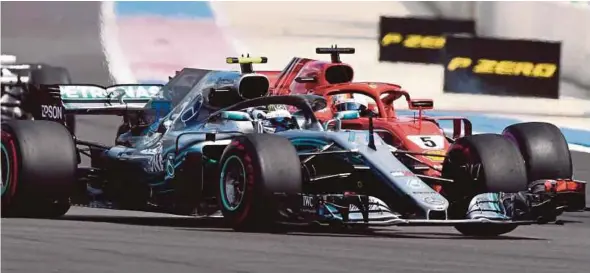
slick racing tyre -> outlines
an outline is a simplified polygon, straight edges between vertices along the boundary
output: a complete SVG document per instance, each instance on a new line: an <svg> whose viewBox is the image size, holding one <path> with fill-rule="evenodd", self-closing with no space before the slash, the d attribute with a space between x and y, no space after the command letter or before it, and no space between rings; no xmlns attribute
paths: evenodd
<svg viewBox="0 0 590 273"><path fill-rule="evenodd" d="M295 195L302 192L302 176L300 160L295 149L289 140L279 136L268 134L250 134L234 138L231 143L225 150L220 161L219 192L218 196L221 211L224 217L235 230L244 231L269 231L277 219L279 208L275 193L283 193L289 195Z"/></svg>
<svg viewBox="0 0 590 273"><path fill-rule="evenodd" d="M62 67L46 66L41 66L41 69L32 70L32 75L33 81L37 84L71 84L71 78L69 73L66 69ZM75 115L71 114L67 114L65 117L66 127L75 135L76 122Z"/></svg>
<svg viewBox="0 0 590 273"><path fill-rule="evenodd" d="M526 175L526 170L523 158L517 148L503 136L496 134L481 134L464 137L456 140L450 148L443 164L443 176L454 180L457 187L452 189L470 197L480 193L497 192L513 193L527 190L528 185Z"/></svg>
<svg viewBox="0 0 590 273"><path fill-rule="evenodd" d="M2 217L17 217L54 218L64 215L70 207L69 198L74 187L76 170L78 161L76 148L72 136L66 127L56 122L47 121L11 120L2 123L1 140L2 180Z"/></svg>
<svg viewBox="0 0 590 273"><path fill-rule="evenodd" d="M552 124L540 122L531 122L511 125L504 129L503 134L505 137L517 145L525 161L525 165L527 170L528 181L531 182L543 179L571 179L573 176L573 168L571 154L566 140L559 128Z"/></svg>
<svg viewBox="0 0 590 273"><path fill-rule="evenodd" d="M477 194L495 192L514 193L527 190L527 184L526 170L523 159L516 146L501 135L495 134L482 134L464 137L457 140L450 148L443 164L443 177L453 179L453 185L444 191L451 202L449 209L449 217L456 219L465 219L470 200ZM477 224L479 225L458 225L454 227L464 235L473 236L497 236L514 230L516 225Z"/></svg>

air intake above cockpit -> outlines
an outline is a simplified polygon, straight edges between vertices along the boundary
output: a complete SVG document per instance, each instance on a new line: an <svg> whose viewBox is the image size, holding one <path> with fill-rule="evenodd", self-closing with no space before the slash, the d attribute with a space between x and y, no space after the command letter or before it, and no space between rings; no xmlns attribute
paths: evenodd
<svg viewBox="0 0 590 273"><path fill-rule="evenodd" d="M266 76L259 74L247 74L242 76L237 85L238 92L242 98L246 99L250 99L262 97L267 95L270 86L270 82Z"/></svg>

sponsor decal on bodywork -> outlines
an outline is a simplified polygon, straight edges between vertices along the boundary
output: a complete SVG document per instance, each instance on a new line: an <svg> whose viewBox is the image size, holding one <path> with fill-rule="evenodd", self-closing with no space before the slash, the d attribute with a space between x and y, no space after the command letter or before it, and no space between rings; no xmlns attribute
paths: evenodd
<svg viewBox="0 0 590 273"><path fill-rule="evenodd" d="M427 150L439 150L443 148L445 144L444 137L440 135L410 135L406 137L413 142L422 149Z"/></svg>
<svg viewBox="0 0 590 273"><path fill-rule="evenodd" d="M175 169L174 158L174 154L170 153L171 154L168 154L165 164L166 174L165 179L171 179L175 177Z"/></svg>
<svg viewBox="0 0 590 273"><path fill-rule="evenodd" d="M371 135L367 132L351 131L349 133L348 142L360 144L358 145L368 145L369 141L369 136ZM375 145L386 145L378 134L374 133L374 139Z"/></svg>
<svg viewBox="0 0 590 273"><path fill-rule="evenodd" d="M41 105L41 116L44 118L48 118L54 120L62 120L63 118L63 108L59 106L51 105Z"/></svg>
<svg viewBox="0 0 590 273"><path fill-rule="evenodd" d="M405 171L392 171L390 174L394 177L398 177L413 176L413 173L411 171L407 170Z"/></svg>
<svg viewBox="0 0 590 273"><path fill-rule="evenodd" d="M96 100L124 98L125 99L149 99L155 97L162 87L154 85L150 86L134 85L124 85L105 88L99 86L87 85L62 85L60 89L62 99L67 100L91 100L96 99Z"/></svg>
<svg viewBox="0 0 590 273"><path fill-rule="evenodd" d="M315 208L314 202L313 201L313 197L309 196L302 196L303 202L303 204L302 204L304 208Z"/></svg>
<svg viewBox="0 0 590 273"><path fill-rule="evenodd" d="M434 156L426 156L426 157L434 162L442 162L444 161L444 157L446 154L446 150L439 150L435 151L430 151L426 152L426 154L430 154Z"/></svg>

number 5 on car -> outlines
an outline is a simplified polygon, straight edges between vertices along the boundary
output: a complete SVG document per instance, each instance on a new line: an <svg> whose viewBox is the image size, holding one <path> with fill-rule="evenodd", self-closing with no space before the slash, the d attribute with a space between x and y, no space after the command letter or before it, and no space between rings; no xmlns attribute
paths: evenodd
<svg viewBox="0 0 590 273"><path fill-rule="evenodd" d="M433 150L440 149L444 148L444 139L442 136L438 135L411 135L406 137L422 149L429 150Z"/></svg>

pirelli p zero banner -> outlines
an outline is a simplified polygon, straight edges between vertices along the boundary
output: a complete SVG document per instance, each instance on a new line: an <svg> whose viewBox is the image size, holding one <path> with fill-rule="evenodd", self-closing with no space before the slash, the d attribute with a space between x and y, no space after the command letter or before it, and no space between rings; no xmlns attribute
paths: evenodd
<svg viewBox="0 0 590 273"><path fill-rule="evenodd" d="M485 38L447 37L443 58L445 68L444 81L444 92L497 95L534 97L559 98L559 75L561 42L550 42Z"/></svg>
<svg viewBox="0 0 590 273"><path fill-rule="evenodd" d="M445 35L450 34L462 34L475 35L475 25L474 21L460 20L434 19L382 17L380 19L380 34L379 38L380 48L379 61L420 63L437 64L441 64L441 50L445 45Z"/></svg>

